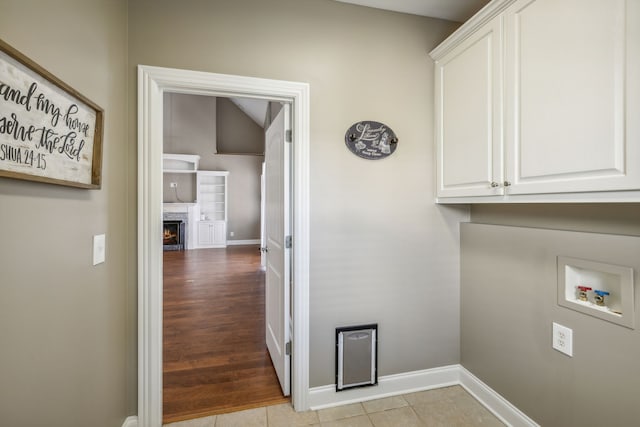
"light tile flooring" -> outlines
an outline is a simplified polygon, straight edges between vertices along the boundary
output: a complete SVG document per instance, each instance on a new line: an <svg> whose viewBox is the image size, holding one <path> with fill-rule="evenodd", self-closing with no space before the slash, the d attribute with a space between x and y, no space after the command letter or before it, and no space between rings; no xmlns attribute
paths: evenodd
<svg viewBox="0 0 640 427"><path fill-rule="evenodd" d="M293 427L304 426L329 427L505 427L500 421L479 403L460 386L454 386L433 390L420 392L315 411L296 413L289 403L180 422L164 425L168 427Z"/></svg>

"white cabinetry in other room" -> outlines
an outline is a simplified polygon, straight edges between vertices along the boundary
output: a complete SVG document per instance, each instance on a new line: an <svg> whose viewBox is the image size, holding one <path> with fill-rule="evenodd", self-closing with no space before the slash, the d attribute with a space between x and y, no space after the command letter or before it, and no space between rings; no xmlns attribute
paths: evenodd
<svg viewBox="0 0 640 427"><path fill-rule="evenodd" d="M200 216L197 228L197 238L198 247L202 248L227 247L226 229L227 231L227 214L228 208L227 203L228 199L227 182L229 172L225 171L197 171L197 201L200 211Z"/></svg>

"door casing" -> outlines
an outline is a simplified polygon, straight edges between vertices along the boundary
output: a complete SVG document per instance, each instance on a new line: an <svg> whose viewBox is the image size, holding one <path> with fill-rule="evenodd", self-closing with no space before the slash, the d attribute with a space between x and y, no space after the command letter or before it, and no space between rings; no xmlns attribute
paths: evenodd
<svg viewBox="0 0 640 427"><path fill-rule="evenodd" d="M297 412L309 409L309 170L310 96L308 83L293 82L139 65L138 70L138 299L138 427L162 427L162 243L161 239L162 211L163 93L167 92L230 97L247 97L286 102L291 104L293 136L292 161L292 259L293 306L292 363L292 403Z"/></svg>

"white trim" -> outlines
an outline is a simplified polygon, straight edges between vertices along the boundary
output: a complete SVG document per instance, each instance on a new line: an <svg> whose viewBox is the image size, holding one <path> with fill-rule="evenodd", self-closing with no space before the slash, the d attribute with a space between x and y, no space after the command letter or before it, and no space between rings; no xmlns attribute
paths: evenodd
<svg viewBox="0 0 640 427"><path fill-rule="evenodd" d="M311 388L309 395L310 409L316 410L388 397L392 396L457 385L461 386L505 424L510 427L540 427L537 423L460 365L452 365L443 367L405 373L380 377L378 386L354 389L336 392L335 384Z"/></svg>
<svg viewBox="0 0 640 427"><path fill-rule="evenodd" d="M490 2L462 25L429 53L432 59L437 60L441 58L457 45L474 33L481 27L505 10L509 6L517 0L495 0Z"/></svg>
<svg viewBox="0 0 640 427"><path fill-rule="evenodd" d="M456 197L442 197L436 198L436 203L441 204L476 204L499 203L503 204L508 203L527 203L531 204L536 203L636 203L640 202L640 191L610 191L606 192L557 193L541 194L520 194L512 195L508 194L496 196Z"/></svg>
<svg viewBox="0 0 640 427"><path fill-rule="evenodd" d="M335 385L330 385L312 388L309 393L310 409L317 410L347 404L383 398L403 394L455 385L459 384L459 365L452 365L443 367L379 377L377 386L350 389L337 392Z"/></svg>
<svg viewBox="0 0 640 427"><path fill-rule="evenodd" d="M504 423L508 426L515 427L540 427L539 425L499 394L468 371L465 367L460 366L460 385L464 387L470 394Z"/></svg>
<svg viewBox="0 0 640 427"><path fill-rule="evenodd" d="M137 417L133 416L129 416L131 417L127 417L122 425L122 427L138 427L138 421Z"/></svg>
<svg viewBox="0 0 640 427"><path fill-rule="evenodd" d="M293 131L293 280L295 288L293 306L293 319L294 323L292 373L293 406L299 411L308 409L309 385L309 158L310 96L308 84L139 65L138 70L138 421L139 427L160 427L162 423L162 288L162 255L161 232L162 206L162 98L165 91L215 96L250 97L292 103Z"/></svg>
<svg viewBox="0 0 640 427"><path fill-rule="evenodd" d="M228 246L241 245L258 245L261 243L260 239L251 239L247 240L227 240L227 244Z"/></svg>

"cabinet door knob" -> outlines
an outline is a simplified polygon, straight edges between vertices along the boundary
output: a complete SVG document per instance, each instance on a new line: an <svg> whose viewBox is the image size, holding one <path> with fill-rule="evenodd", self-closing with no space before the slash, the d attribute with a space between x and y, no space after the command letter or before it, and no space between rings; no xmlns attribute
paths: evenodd
<svg viewBox="0 0 640 427"><path fill-rule="evenodd" d="M508 187L511 186L511 182L507 181L503 181L505 182L503 183L504 187Z"/></svg>
<svg viewBox="0 0 640 427"><path fill-rule="evenodd" d="M499 187L499 183L494 181L490 183L490 186L493 188Z"/></svg>

